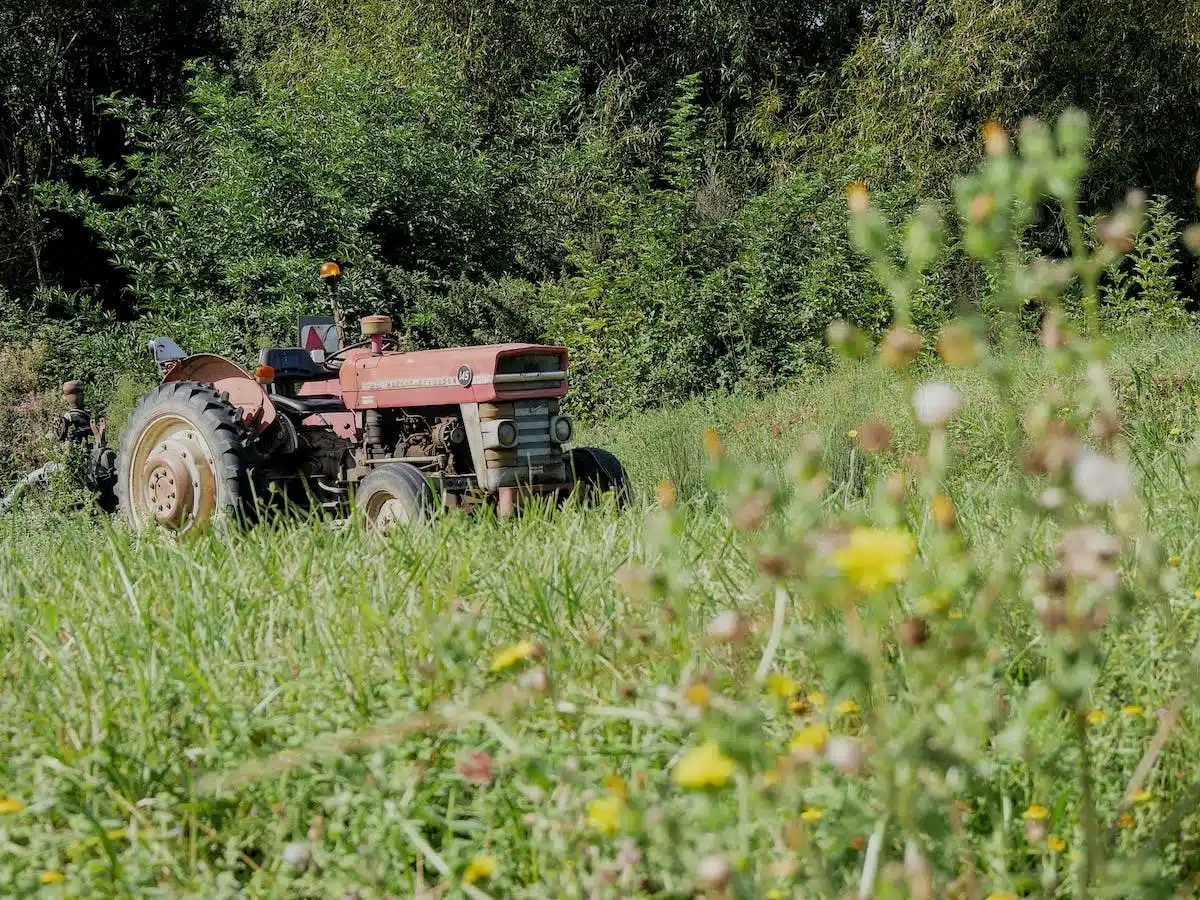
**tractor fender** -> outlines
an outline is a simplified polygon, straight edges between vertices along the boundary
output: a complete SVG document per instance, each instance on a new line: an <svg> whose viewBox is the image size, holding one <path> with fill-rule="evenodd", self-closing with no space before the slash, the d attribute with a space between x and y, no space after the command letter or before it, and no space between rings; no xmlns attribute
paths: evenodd
<svg viewBox="0 0 1200 900"><path fill-rule="evenodd" d="M275 405L263 387L241 366L223 357L213 354L196 354L175 362L164 375L163 382L192 381L210 385L219 393L226 393L231 404L240 409L244 422L259 435L274 423L278 416Z"/></svg>

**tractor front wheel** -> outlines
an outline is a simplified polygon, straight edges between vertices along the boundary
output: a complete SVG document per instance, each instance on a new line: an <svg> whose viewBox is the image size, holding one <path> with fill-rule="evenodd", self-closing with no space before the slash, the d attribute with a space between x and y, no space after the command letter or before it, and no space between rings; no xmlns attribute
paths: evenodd
<svg viewBox="0 0 1200 900"><path fill-rule="evenodd" d="M134 530L159 525L180 533L201 529L215 518L238 513L251 495L248 476L251 437L238 409L206 383L180 381L161 384L139 400L122 435L117 462L117 495L122 516Z"/></svg>
<svg viewBox="0 0 1200 900"><path fill-rule="evenodd" d="M569 450L568 467L574 477L575 487L585 500L595 499L602 494L612 494L620 508L627 505L631 498L630 488L625 470L615 455L603 449L591 447L580 447Z"/></svg>
<svg viewBox="0 0 1200 900"><path fill-rule="evenodd" d="M433 519L437 508L437 500L428 480L415 466L405 463L389 463L377 467L360 482L355 493L356 502L370 528L384 534L398 525L418 524Z"/></svg>

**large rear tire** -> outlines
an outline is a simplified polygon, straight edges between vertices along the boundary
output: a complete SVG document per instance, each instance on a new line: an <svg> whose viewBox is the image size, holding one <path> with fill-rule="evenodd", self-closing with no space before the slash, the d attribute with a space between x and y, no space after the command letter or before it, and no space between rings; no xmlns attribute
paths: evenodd
<svg viewBox="0 0 1200 900"><path fill-rule="evenodd" d="M360 482L355 493L355 500L371 530L386 534L398 526L417 525L431 521L437 512L437 499L429 482L419 469L408 463L390 463L377 467Z"/></svg>
<svg viewBox="0 0 1200 900"><path fill-rule="evenodd" d="M252 496L249 477L252 436L241 419L240 411L208 385L195 382L181 381L161 384L139 400L122 435L117 461L117 495L122 517L134 530L159 525L180 533L201 530L213 520L240 514Z"/></svg>
<svg viewBox="0 0 1200 900"><path fill-rule="evenodd" d="M591 447L579 447L568 451L568 469L573 474L576 490L586 500L595 500L606 494L611 494L621 508L631 501L631 492L626 471L615 455L603 449Z"/></svg>

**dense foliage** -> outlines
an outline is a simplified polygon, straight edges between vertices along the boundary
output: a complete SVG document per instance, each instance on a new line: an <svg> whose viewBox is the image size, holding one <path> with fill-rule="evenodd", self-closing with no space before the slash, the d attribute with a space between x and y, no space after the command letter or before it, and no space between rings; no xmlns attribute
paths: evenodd
<svg viewBox="0 0 1200 900"><path fill-rule="evenodd" d="M0 330L39 335L51 347L46 378L76 372L107 390L114 371L150 372L139 348L150 335L169 332L185 345L247 356L264 343L289 343L296 314L325 309L312 267L331 254L350 264L343 298L351 313L386 309L417 345L508 339L565 341L576 359L577 409L601 415L685 398L711 389L760 388L825 366L824 328L837 317L877 330L887 302L847 239L841 208L845 183L867 180L879 207L899 219L921 192L948 203L954 178L977 158L979 126L1081 105L1094 120L1093 162L1084 206L1103 213L1132 185L1160 195L1150 266L1105 275L1104 302L1152 318L1165 302L1177 317L1191 292L1190 262L1179 263L1178 223L1191 204L1196 93L1194 4L778 0L761 4L436 0L194 0L182 6L147 0L118 7L2 1L5 46L0 99ZM917 323L931 329L958 308L988 304L993 283L954 239L922 286ZM1023 249L1062 253L1069 242L1056 215L1041 213Z"/></svg>

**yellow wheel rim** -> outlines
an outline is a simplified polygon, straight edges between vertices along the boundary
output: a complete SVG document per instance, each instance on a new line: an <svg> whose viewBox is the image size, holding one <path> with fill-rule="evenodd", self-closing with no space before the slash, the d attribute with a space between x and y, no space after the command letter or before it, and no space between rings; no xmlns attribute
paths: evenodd
<svg viewBox="0 0 1200 900"><path fill-rule="evenodd" d="M219 487L216 462L211 448L194 423L177 414L164 414L152 420L137 439L125 476L128 481L132 526L140 528L156 524L180 532L186 532L204 524L211 518L218 501Z"/></svg>

